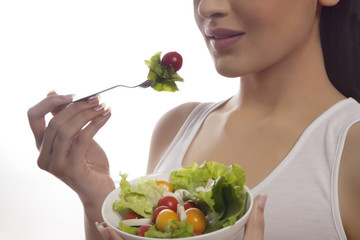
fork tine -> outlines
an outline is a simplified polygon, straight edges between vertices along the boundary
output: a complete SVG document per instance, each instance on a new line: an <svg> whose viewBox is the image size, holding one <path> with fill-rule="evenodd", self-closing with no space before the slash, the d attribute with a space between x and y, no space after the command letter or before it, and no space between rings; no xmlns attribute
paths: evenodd
<svg viewBox="0 0 360 240"><path fill-rule="evenodd" d="M152 86L154 82L153 81L148 79L149 80L147 80L142 83L137 86L139 87L146 88Z"/></svg>

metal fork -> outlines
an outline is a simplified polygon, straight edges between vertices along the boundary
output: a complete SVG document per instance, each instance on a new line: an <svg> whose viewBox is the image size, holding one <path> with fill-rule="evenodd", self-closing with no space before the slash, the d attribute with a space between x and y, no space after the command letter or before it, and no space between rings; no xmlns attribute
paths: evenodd
<svg viewBox="0 0 360 240"><path fill-rule="evenodd" d="M147 80L139 84L134 86L120 85L116 85L114 86L103 90L87 96L73 101L72 103L73 103L85 100L91 97L102 93L113 89L118 87L133 88L141 87L142 88L147 88L153 85L154 82L151 80Z"/></svg>

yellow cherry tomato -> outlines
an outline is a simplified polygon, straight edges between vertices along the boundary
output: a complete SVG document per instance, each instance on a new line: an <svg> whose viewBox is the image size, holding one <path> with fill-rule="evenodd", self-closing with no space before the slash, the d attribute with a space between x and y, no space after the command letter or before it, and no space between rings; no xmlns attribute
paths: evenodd
<svg viewBox="0 0 360 240"><path fill-rule="evenodd" d="M157 215L156 222L156 226L159 231L164 232L164 228L168 223L169 221L174 220L179 221L179 218L177 214L173 211L169 209L164 209Z"/></svg>
<svg viewBox="0 0 360 240"><path fill-rule="evenodd" d="M196 208L190 208L185 211L185 212L187 216L187 222L191 225L193 226L193 230L195 234L199 234L203 233L206 227L206 219L204 214L200 209Z"/></svg>
<svg viewBox="0 0 360 240"><path fill-rule="evenodd" d="M171 184L167 182L162 180L158 180L157 182L156 180L156 183L158 186L161 193L166 192L164 191L173 192L173 189Z"/></svg>

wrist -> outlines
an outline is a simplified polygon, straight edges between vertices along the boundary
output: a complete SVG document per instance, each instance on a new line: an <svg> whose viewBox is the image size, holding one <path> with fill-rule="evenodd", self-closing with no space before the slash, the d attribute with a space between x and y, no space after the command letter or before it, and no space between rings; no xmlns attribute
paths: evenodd
<svg viewBox="0 0 360 240"><path fill-rule="evenodd" d="M108 195L109 193L115 189L115 185L112 183L111 185L107 185L99 191L91 196L79 196L81 201L84 208L84 213L86 218L94 222L101 222L103 221L101 213L102 206L105 199Z"/></svg>

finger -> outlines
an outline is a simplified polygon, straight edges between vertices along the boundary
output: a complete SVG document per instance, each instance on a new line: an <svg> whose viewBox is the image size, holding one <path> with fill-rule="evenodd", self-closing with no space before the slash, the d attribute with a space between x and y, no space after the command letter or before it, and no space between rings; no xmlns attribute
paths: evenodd
<svg viewBox="0 0 360 240"><path fill-rule="evenodd" d="M78 135L73 146L74 151L70 152L72 153L74 159L80 159L88 150L90 144L97 132L104 126L111 116L111 109L103 109L101 115L97 117L88 124Z"/></svg>
<svg viewBox="0 0 360 240"><path fill-rule="evenodd" d="M80 159L84 156L91 139L87 141L79 141L78 138L82 138L83 132L87 130L90 133L89 129L93 129L96 124L93 122L102 122L98 120L98 118L102 119L105 111L104 109L104 105L100 105L96 107L88 109L79 113L72 119L65 123L58 132L54 140L53 155L59 157L59 159L65 159L70 149L71 149L71 153L76 153L71 157L67 159L75 160ZM56 164L68 165L70 163L57 162ZM79 151L79 147L81 149L86 149L83 151ZM84 130L83 127L88 124ZM70 164L75 163L74 160ZM95 129L97 132L98 128ZM73 146L76 145L77 147Z"/></svg>
<svg viewBox="0 0 360 240"><path fill-rule="evenodd" d="M70 121L80 113L88 110L97 106L98 106L98 98L93 99L88 101L80 102L70 105L56 116L50 120L43 137L40 156L45 156L38 159L38 164L42 169L47 169L50 163L47 156L53 153L54 147L60 149L64 150L64 144L69 146L69 142L73 141L76 133L69 133L67 129L63 127L66 123ZM58 140L59 148L55 143L56 137L59 137L60 135L61 141ZM54 155L58 159L64 156L65 152L60 155ZM83 127L84 125L87 123L83 123ZM59 151L56 153L59 154ZM62 129L62 131L59 130Z"/></svg>
<svg viewBox="0 0 360 240"><path fill-rule="evenodd" d="M113 229L109 227L107 227L105 223L95 223L97 228L101 235L103 239L104 240L123 240L123 238Z"/></svg>
<svg viewBox="0 0 360 240"><path fill-rule="evenodd" d="M64 103L66 104L62 104L58 106L53 110L52 109L51 113L54 117L56 115L65 108L68 104L69 103ZM56 95L58 94L54 91L56 90L52 90L46 95L49 96ZM74 95L71 96L74 97Z"/></svg>
<svg viewBox="0 0 360 240"><path fill-rule="evenodd" d="M45 116L54 109L58 106L62 104L68 103L72 101L72 95L55 95L53 94L44 99L37 104L30 108L27 113L30 126L35 138L38 149L40 148L43 137L45 130L46 125L45 120Z"/></svg>
<svg viewBox="0 0 360 240"><path fill-rule="evenodd" d="M267 197L267 195L266 194L262 194L257 196L254 200L254 206L249 218L249 219L245 227L245 232L243 240L260 240L264 239L264 231L265 227L264 214L264 209Z"/></svg>

